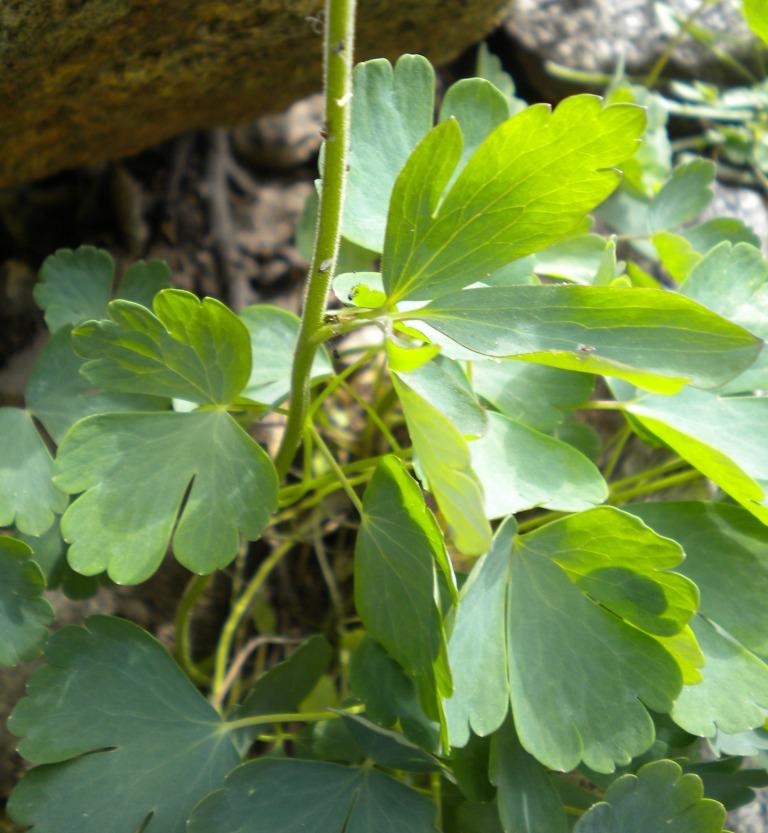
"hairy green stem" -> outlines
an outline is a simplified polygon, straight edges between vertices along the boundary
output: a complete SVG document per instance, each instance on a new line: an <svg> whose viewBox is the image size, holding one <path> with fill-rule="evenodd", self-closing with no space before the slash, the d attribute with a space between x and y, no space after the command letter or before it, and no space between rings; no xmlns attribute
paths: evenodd
<svg viewBox="0 0 768 833"><path fill-rule="evenodd" d="M609 502L613 503L622 504L633 498L639 497L659 491L668 489L672 487L704 477L705 476L698 471L690 469L649 483L644 483L623 491L612 492L609 498Z"/></svg>
<svg viewBox="0 0 768 833"><path fill-rule="evenodd" d="M319 433L310 423L307 428L315 443L325 458L329 466L360 515L362 515L363 511L362 503L344 472L336 460L333 454Z"/></svg>
<svg viewBox="0 0 768 833"><path fill-rule="evenodd" d="M178 606L175 621L176 654L179 662L184 670L193 681L201 685L207 685L211 680L197 667L192 658L190 631L192 611L212 579L212 575L204 575L202 576L193 576L187 585Z"/></svg>
<svg viewBox="0 0 768 833"><path fill-rule="evenodd" d="M302 437L309 405L311 368L318 345L316 334L323 328L329 285L335 270L340 239L349 143L352 84L352 62L356 0L326 0L325 33L324 45L326 137L318 223L314 251L305 293L303 315L292 367L290 406L286 428L276 460L276 466L281 478L288 472Z"/></svg>

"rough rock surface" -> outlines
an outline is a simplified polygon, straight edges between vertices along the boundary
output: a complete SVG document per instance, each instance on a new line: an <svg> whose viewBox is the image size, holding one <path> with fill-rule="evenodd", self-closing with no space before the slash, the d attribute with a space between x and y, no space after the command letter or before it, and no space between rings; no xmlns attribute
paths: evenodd
<svg viewBox="0 0 768 833"><path fill-rule="evenodd" d="M648 71L670 42L676 31L665 26L657 13L655 0L517 0L506 26L507 33L537 62L552 61L571 68L610 74L623 57L629 73L642 74ZM739 59L748 60L752 50L752 39L740 12L741 0L722 0L697 17L697 24L718 33L717 45ZM687 35L675 49L668 65L668 72L673 75L702 78L712 81L745 81L733 69L717 59L711 51ZM666 5L685 18L700 6L700 0L667 0Z"/></svg>
<svg viewBox="0 0 768 833"><path fill-rule="evenodd" d="M3 0L0 11L0 186L41 177L60 170L127 155L189 129L230 124L280 109L320 86L320 0ZM407 51L423 51L436 62L446 61L483 37L507 3L502 0L364 0L359 13L358 56L394 56Z"/></svg>

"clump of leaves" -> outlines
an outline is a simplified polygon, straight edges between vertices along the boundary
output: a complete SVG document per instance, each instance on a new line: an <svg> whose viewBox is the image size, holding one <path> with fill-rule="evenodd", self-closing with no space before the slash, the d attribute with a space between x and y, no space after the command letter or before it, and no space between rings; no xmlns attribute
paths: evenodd
<svg viewBox="0 0 768 833"><path fill-rule="evenodd" d="M43 266L37 295L52 334L28 385L26 409L0 409L0 522L25 541L0 538L2 664L47 654L9 723L31 768L11 796L9 815L40 833L207 833L301 831L352 833L676 831L718 833L728 807L749 801L765 774L740 769L740 757L767 747L761 734L768 712L768 632L761 602L768 589L768 458L762 436L768 415L768 367L760 349L768 327L768 265L743 226L689 226L709 200L712 165L700 160L672 170L652 151L659 126L634 102L578 94L554 108L523 105L493 56L482 53L478 76L450 87L433 126L434 73L419 55L360 64L351 79L351 4L329 2L327 28L329 140L324 159L317 242L303 319L265 305L235 313L217 301L169 288L165 266L137 263L116 284L110 256L90 247L55 253ZM83 596L104 579L139 584L156 571L168 552L194 573L177 609L175 659L154 638L130 622L102 616L47 636L54 615L42 595L46 586ZM697 253L679 284L662 285L631 260L617 260L616 241L590 231L592 211L641 221L645 245L675 234ZM280 563L290 572L310 545L328 609L324 622L290 621L268 605L268 579ZM212 575L232 563L232 601L212 657L190 643L190 621ZM274 458L258 442L260 427L286 414L287 424ZM299 632L317 631L279 663L266 647ZM341 305L325 309L329 280ZM598 431L586 417L611 412ZM347 180L344 212L335 187ZM719 759L702 760L705 741Z"/></svg>

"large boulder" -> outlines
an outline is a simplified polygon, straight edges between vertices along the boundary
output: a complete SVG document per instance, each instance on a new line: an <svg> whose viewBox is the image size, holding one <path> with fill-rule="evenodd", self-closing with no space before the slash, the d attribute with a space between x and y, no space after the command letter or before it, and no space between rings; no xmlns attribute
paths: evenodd
<svg viewBox="0 0 768 833"><path fill-rule="evenodd" d="M39 178L63 169L128 155L188 129L231 124L265 113L279 111L304 94L321 87L319 0L7 0L0 5L0 186ZM436 62L445 62L479 39L492 27L507 0L362 0L359 14L358 57L393 56L410 51L423 52Z"/></svg>

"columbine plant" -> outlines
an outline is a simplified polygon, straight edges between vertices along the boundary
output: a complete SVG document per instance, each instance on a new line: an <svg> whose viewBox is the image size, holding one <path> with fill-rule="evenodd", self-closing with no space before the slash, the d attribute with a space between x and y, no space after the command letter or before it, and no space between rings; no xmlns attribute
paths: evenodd
<svg viewBox="0 0 768 833"><path fill-rule="evenodd" d="M40 833L432 833L656 833L718 833L728 806L747 801L762 775L739 769L741 757L767 747L768 656L768 445L768 363L759 337L768 334L768 267L748 229L732 221L689 226L711 197L711 164L661 165L645 111L617 92L610 103L586 94L566 99L556 108L524 105L492 56L482 53L478 75L448 89L434 127L434 73L421 56L360 64L352 75L354 1L328 0L325 39L327 125L314 250L301 319L267 305L235 313L216 300L170 288L165 265L138 262L116 283L110 256L93 248L57 252L43 266L36 294L52 334L29 383L26 409L0 408L0 522L18 534L0 538L0 662L10 665L46 652L9 724L31 766L10 799L10 816ZM126 620L100 616L53 633L46 586L85 596L102 580L136 585L154 574L169 552L194 574L176 612L175 659L151 635ZM313 546L329 609L323 626L280 662L264 665L264 646L277 639L264 591L269 576L307 541ZM638 264L616 260L616 240L589 233L589 211L617 218L628 204L641 231L631 241L643 255L664 232L689 242L692 254L679 284L664 286ZM211 656L191 641L191 622L213 574L234 562L232 603ZM273 461L250 431L286 414L282 443ZM345 571L348 528L355 527L353 599ZM608 410L608 428L597 431L579 416ZM326 309L330 286L343 306ZM702 737L716 756L703 761Z"/></svg>

